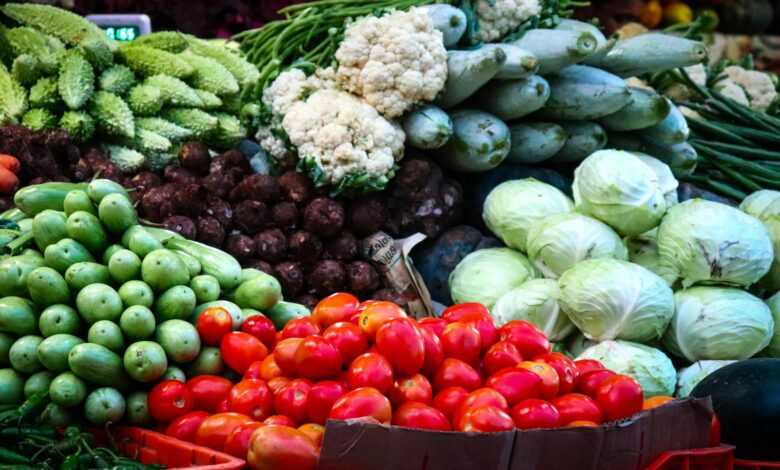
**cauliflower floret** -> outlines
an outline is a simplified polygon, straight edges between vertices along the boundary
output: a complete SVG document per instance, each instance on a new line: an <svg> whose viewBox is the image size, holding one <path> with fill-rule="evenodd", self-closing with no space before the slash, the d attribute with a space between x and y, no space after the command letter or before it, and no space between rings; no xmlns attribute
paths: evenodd
<svg viewBox="0 0 780 470"><path fill-rule="evenodd" d="M723 74L727 79L742 88L749 101L749 106L754 109L761 111L766 111L778 96L775 86L771 78L766 74L758 71L748 70L738 66L730 66L723 69Z"/></svg>
<svg viewBox="0 0 780 470"><path fill-rule="evenodd" d="M512 32L528 19L541 13L542 7L540 0L475 0L474 8L479 24L479 30L473 39L485 43L494 42Z"/></svg>
<svg viewBox="0 0 780 470"><path fill-rule="evenodd" d="M306 101L299 101L292 106L282 121L282 125L292 144L296 146L301 160L313 160L323 172L323 184L337 185L346 177L352 175L368 175L385 181L392 173L395 162L403 157L405 135L399 126L381 116L376 109L358 98L348 93L332 89L315 91Z"/></svg>
<svg viewBox="0 0 780 470"><path fill-rule="evenodd" d="M714 88L716 90L724 96L746 106L750 106L750 101L744 89L740 85L728 79L717 82Z"/></svg>
<svg viewBox="0 0 780 470"><path fill-rule="evenodd" d="M307 77L305 73L299 69L291 69L282 73L264 90L262 99L265 104L269 106L274 115L280 116L284 116L295 102L303 100L316 90L335 87L335 81L334 72L332 68L326 69L318 69L316 74Z"/></svg>
<svg viewBox="0 0 780 470"><path fill-rule="evenodd" d="M417 103L433 100L444 87L447 76L447 56L441 32L435 29L429 15L422 9L414 8L408 11L397 11L382 17L366 17L355 22L346 29L344 38L335 55L339 65L336 74L345 89L360 96L384 115L391 118L399 117Z"/></svg>
<svg viewBox="0 0 780 470"><path fill-rule="evenodd" d="M665 95L675 100L682 101L697 98L699 97L692 89L681 83L675 83L664 90ZM697 64L683 68L694 83L702 87L706 88L707 76L707 71L704 64Z"/></svg>
<svg viewBox="0 0 780 470"><path fill-rule="evenodd" d="M263 150L267 152L272 159L278 162L289 162L293 157L292 152L288 149L284 140L274 135L270 126L260 126L256 132L255 139Z"/></svg>

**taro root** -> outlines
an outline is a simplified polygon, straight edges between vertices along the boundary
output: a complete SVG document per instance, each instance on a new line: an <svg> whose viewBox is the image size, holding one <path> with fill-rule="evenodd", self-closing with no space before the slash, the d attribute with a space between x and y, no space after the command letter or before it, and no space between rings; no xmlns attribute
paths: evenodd
<svg viewBox="0 0 780 470"><path fill-rule="evenodd" d="M221 246L225 238L225 231L217 219L208 216L198 217L197 224L197 240L203 243L217 247Z"/></svg>
<svg viewBox="0 0 780 470"><path fill-rule="evenodd" d="M278 262L284 260L287 250L287 240L283 232L278 229L270 229L259 233L254 237L255 249L258 258L271 262Z"/></svg>
<svg viewBox="0 0 780 470"><path fill-rule="evenodd" d="M368 236L382 229L389 216L387 210L386 206L382 201L375 197L368 197L351 203L349 213L349 224L351 229L355 231L357 235L363 237Z"/></svg>
<svg viewBox="0 0 780 470"><path fill-rule="evenodd" d="M203 186L196 184L172 184L174 189L172 195L171 205L174 214L186 215L192 217L196 217L201 214L206 196L206 191Z"/></svg>
<svg viewBox="0 0 780 470"><path fill-rule="evenodd" d="M9 196L10 197L0 197L0 212L2 212L14 207L13 199Z"/></svg>
<svg viewBox="0 0 780 470"><path fill-rule="evenodd" d="M305 278L304 271L302 267L299 263L286 261L276 265L274 269L275 274L282 287L284 296L288 298L297 296L302 290L304 286Z"/></svg>
<svg viewBox="0 0 780 470"><path fill-rule="evenodd" d="M227 197L230 191L236 185L236 178L231 174L224 171L216 171L213 169L207 176L203 178L201 182L210 194L216 197L223 198Z"/></svg>
<svg viewBox="0 0 780 470"><path fill-rule="evenodd" d="M291 230L297 227L298 219L298 210L294 203L290 202L280 202L272 207L272 216L273 224L277 227L284 230Z"/></svg>
<svg viewBox="0 0 780 470"><path fill-rule="evenodd" d="M313 310L319 302L319 297L309 294L305 294L295 299L296 303L303 305L309 309L309 310Z"/></svg>
<svg viewBox="0 0 780 470"><path fill-rule="evenodd" d="M318 237L310 232L302 231L297 231L290 235L288 242L289 253L292 260L298 261L306 265L312 264L319 259L322 253L323 247L322 243Z"/></svg>
<svg viewBox="0 0 780 470"><path fill-rule="evenodd" d="M334 259L344 261L351 261L358 255L358 243L354 235L350 232L344 231L339 234L334 238L328 241L325 246L324 257L330 259Z"/></svg>
<svg viewBox="0 0 780 470"><path fill-rule="evenodd" d="M199 183L199 178L194 173L187 169L179 166L169 165L164 170L164 176L167 181L180 184L195 184Z"/></svg>
<svg viewBox="0 0 780 470"><path fill-rule="evenodd" d="M126 180L124 185L128 188L131 188L142 195L152 188L162 185L162 179L155 173L147 171L144 171L134 175Z"/></svg>
<svg viewBox="0 0 780 470"><path fill-rule="evenodd" d="M206 199L206 204L203 211L204 215L216 218L225 229L227 229L231 226L233 218L233 208L225 201L215 196L209 195Z"/></svg>
<svg viewBox="0 0 780 470"><path fill-rule="evenodd" d="M173 188L171 185L163 185L151 189L144 194L141 203L141 207L146 218L153 221L158 222L173 214L172 210Z"/></svg>
<svg viewBox="0 0 780 470"><path fill-rule="evenodd" d="M348 287L350 291L360 294L366 294L377 289L380 285L380 279L378 273L370 263L363 261L353 261L347 265L347 271Z"/></svg>
<svg viewBox="0 0 780 470"><path fill-rule="evenodd" d="M94 163L93 166L94 173L100 175L100 178L107 179L117 182L121 181L122 174L118 167L114 163L109 160L102 160Z"/></svg>
<svg viewBox="0 0 780 470"><path fill-rule="evenodd" d="M198 142L186 142L181 148L179 155L179 161L181 166L198 175L205 176L209 171L211 160L208 148L205 144Z"/></svg>
<svg viewBox="0 0 780 470"><path fill-rule="evenodd" d="M253 235L270 224L270 212L265 204L259 201L247 200L237 204L234 209L234 223L237 228L249 235Z"/></svg>
<svg viewBox="0 0 780 470"><path fill-rule="evenodd" d="M167 229L178 233L184 237L190 239L196 239L197 235L197 229L194 221L189 217L178 215L168 217L164 220L163 224Z"/></svg>
<svg viewBox="0 0 780 470"><path fill-rule="evenodd" d="M212 159L209 172L212 173L217 172L231 174L238 182L247 175L252 173L251 167L246 157L238 149L233 149L225 152ZM233 186L227 189L232 190Z"/></svg>
<svg viewBox="0 0 780 470"><path fill-rule="evenodd" d="M330 198L321 197L313 200L306 206L303 216L303 226L306 230L323 237L333 236L341 231L343 227L345 219L345 211L341 204Z"/></svg>
<svg viewBox="0 0 780 470"><path fill-rule="evenodd" d="M271 203L275 202L279 197L280 190L278 182L273 176L260 174L256 174L245 177L231 192L230 199L236 201L244 200L248 199Z"/></svg>
<svg viewBox="0 0 780 470"><path fill-rule="evenodd" d="M254 255L256 246L254 241L251 237L238 233L234 233L227 236L224 249L230 254L240 260L246 259Z"/></svg>
<svg viewBox="0 0 780 470"><path fill-rule="evenodd" d="M332 293L342 291L345 286L346 280L346 272L342 263L335 260L319 260L314 267L308 276L309 291L314 293L322 297Z"/></svg>
<svg viewBox="0 0 780 470"><path fill-rule="evenodd" d="M311 197L312 189L311 181L305 176L294 171L289 171L279 176L278 181L282 196L286 200L298 204L305 202Z"/></svg>
<svg viewBox="0 0 780 470"><path fill-rule="evenodd" d="M271 264L265 261L258 259L248 259L244 264L244 267L257 269L266 273L273 276L276 276L275 270Z"/></svg>

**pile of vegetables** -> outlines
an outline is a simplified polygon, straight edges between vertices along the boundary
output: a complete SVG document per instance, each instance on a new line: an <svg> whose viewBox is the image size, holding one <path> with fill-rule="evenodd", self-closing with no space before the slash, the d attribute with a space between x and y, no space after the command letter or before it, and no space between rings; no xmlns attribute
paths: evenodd
<svg viewBox="0 0 780 470"><path fill-rule="evenodd" d="M217 304L232 314L231 327L240 328L243 318L262 310L281 325L291 316L308 312L304 307L281 301L281 288L275 278L254 269L243 269L231 255L166 230L139 225L136 212L124 188L110 180L98 179L88 183L49 183L21 188L15 195L16 208L4 213L1 218L17 222L20 234L1 248L8 253L0 263L0 362L4 368L0 370L0 404L17 404L36 393L48 393L54 414L68 417L78 413L95 425L123 420L139 424L148 420L146 388L164 377L184 377L183 368L192 376L223 364L218 351L204 346L193 322L202 311Z"/></svg>
<svg viewBox="0 0 780 470"><path fill-rule="evenodd" d="M84 18L61 9L44 5L11 3L3 6L2 13L18 26L2 29L2 66L0 70L0 109L4 123L19 123L33 130L64 128L75 142L86 142L96 137L122 172L133 173L143 168L161 169L175 158L180 144L190 138L200 139L217 149L231 148L247 135L246 128L239 118L241 107L240 92L254 85L259 76L256 69L222 44L206 41L176 32L156 32L121 46L106 37L102 30Z"/></svg>
<svg viewBox="0 0 780 470"><path fill-rule="evenodd" d="M508 181L495 187L485 200L483 216L486 225L507 247L477 250L464 258L450 275L449 286L453 302L479 302L490 308L497 325L514 320L527 320L542 328L552 341L561 342L574 357L599 359L613 369L633 376L642 384L646 397L676 393L684 397L700 379L720 366L758 354L776 356L777 267L780 258L775 227L779 192L763 190L748 196L739 208L698 198L678 203L677 182L669 166L654 158L618 150L600 150L587 157L575 170L572 200L557 188L532 178ZM682 369L678 376L669 354Z"/></svg>
<svg viewBox="0 0 780 470"><path fill-rule="evenodd" d="M277 336L264 316L248 317L240 332L230 331L229 314L219 307L204 311L197 324L203 340L221 345L228 366L243 377L235 383L218 376L203 375L184 381L164 380L149 391L151 416L163 425L167 435L246 458L251 469L278 468L283 462L298 461L296 468L312 469L316 466L326 420L362 419L374 423L438 431L491 432L528 429L591 426L627 418L640 411L665 403L670 397L645 400L638 381L607 369L601 362L592 359L575 361L552 350L544 333L527 321L510 321L498 329L485 306L474 303L454 305L437 317L413 319L392 302L371 300L362 303L350 293L336 293L321 301L309 316L290 320Z"/></svg>

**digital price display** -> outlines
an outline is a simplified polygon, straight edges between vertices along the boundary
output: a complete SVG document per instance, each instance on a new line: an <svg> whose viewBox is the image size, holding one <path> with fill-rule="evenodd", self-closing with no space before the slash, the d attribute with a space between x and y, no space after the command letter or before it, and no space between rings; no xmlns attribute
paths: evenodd
<svg viewBox="0 0 780 470"><path fill-rule="evenodd" d="M131 41L140 36L151 33L151 22L149 17L144 14L101 14L97 15L88 15L86 18L96 24L103 29L108 37L116 41L125 42Z"/></svg>

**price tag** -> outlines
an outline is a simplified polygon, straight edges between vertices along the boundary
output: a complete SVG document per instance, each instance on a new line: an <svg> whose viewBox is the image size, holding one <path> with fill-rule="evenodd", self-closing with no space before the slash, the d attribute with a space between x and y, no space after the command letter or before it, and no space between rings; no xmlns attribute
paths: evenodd
<svg viewBox="0 0 780 470"><path fill-rule="evenodd" d="M108 37L114 40L122 42L128 42L133 40L139 36L151 33L151 22L149 17L144 14L99 14L97 15L88 15L86 18L96 24L103 29Z"/></svg>

